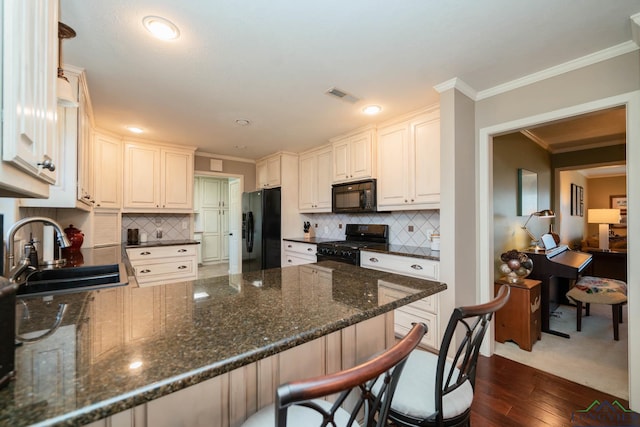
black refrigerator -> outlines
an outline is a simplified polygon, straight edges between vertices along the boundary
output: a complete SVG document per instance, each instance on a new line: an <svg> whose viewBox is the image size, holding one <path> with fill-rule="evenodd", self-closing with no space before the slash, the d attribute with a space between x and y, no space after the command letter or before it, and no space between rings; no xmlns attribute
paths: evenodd
<svg viewBox="0 0 640 427"><path fill-rule="evenodd" d="M281 267L281 195L280 188L273 188L246 193L242 194L242 271L246 272Z"/></svg>

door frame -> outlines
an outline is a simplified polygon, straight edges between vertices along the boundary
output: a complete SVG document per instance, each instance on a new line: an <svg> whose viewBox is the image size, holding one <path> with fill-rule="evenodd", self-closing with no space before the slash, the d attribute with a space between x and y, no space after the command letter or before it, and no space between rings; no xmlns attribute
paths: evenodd
<svg viewBox="0 0 640 427"><path fill-rule="evenodd" d="M629 203L628 209L636 212L640 211L640 165L630 160L640 158L640 90L619 95L494 125L479 129L478 150L477 200L478 212L476 223L477 236L478 272L477 293L482 301L489 301L493 296L494 269L493 220L493 136L516 131L520 129L570 117L619 106L626 106L626 123L627 191ZM631 409L638 411L640 407L640 334L629 334L628 341L629 379L629 400ZM640 276L640 246L632 240L628 244L627 261L628 283L637 283ZM634 292L633 286L628 287L628 324L640 324L640 292ZM491 355L494 351L494 332L491 328L488 332L489 337L483 344L483 354ZM630 215L627 229L629 235L640 235L640 223Z"/></svg>
<svg viewBox="0 0 640 427"><path fill-rule="evenodd" d="M237 197L241 198L244 187L244 175L238 174L232 174L217 172L204 171L194 170L194 183L196 177L222 178L225 179L235 179L239 180L239 185L238 189L240 193ZM234 254L237 260L239 266L242 264L242 255L241 251L238 253ZM229 257L233 256L229 252ZM241 215L241 209L239 213L240 217ZM241 221L241 217L238 219ZM229 239L229 236L226 237Z"/></svg>

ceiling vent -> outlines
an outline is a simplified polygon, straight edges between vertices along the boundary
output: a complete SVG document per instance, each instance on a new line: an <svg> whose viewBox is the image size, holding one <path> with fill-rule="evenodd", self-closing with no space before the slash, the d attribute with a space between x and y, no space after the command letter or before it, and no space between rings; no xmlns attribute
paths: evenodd
<svg viewBox="0 0 640 427"><path fill-rule="evenodd" d="M344 91L334 87L332 87L325 92L327 95L335 97L347 102L352 103L352 104L358 102L359 100L358 98Z"/></svg>

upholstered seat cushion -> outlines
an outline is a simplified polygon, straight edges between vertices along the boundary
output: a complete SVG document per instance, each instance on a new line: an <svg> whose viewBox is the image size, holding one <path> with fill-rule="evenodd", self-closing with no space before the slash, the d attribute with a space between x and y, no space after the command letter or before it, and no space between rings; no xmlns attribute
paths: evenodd
<svg viewBox="0 0 640 427"><path fill-rule="evenodd" d="M583 276L576 284L565 296L575 301L579 301L585 303L608 304L619 304L627 301L627 286L625 282L613 279L588 276Z"/></svg>
<svg viewBox="0 0 640 427"><path fill-rule="evenodd" d="M413 417L426 419L435 413L435 384L438 356L430 352L419 350L414 350L409 357L400 378L392 400L391 409L395 412ZM443 401L443 415L445 419L460 415L470 408L473 400L473 388L468 380L456 390L444 396ZM449 364L446 365L445 372L449 371ZM458 375L459 370L455 368L455 375Z"/></svg>
<svg viewBox="0 0 640 427"><path fill-rule="evenodd" d="M305 426L319 426L322 422L322 416L317 412L309 408L293 405L287 409L287 425L292 427ZM271 427L275 426L275 406L272 404L262 409L253 415L242 424L242 427ZM341 427L347 427L350 415L348 412L339 408L335 415L336 426ZM333 406L331 402L317 399L313 401L328 411ZM359 427L359 423L355 422L349 427Z"/></svg>

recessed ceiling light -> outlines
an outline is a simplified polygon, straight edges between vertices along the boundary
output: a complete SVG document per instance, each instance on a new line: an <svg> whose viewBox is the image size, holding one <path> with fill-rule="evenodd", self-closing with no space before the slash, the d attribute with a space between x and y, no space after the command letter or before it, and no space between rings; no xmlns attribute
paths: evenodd
<svg viewBox="0 0 640 427"><path fill-rule="evenodd" d="M370 105L362 109L364 114L373 115L378 114L382 109L380 106L376 105Z"/></svg>
<svg viewBox="0 0 640 427"><path fill-rule="evenodd" d="M164 18L159 17L155 16L148 16L143 19L143 24L148 31L155 37L162 40L173 40L178 38L180 34L179 30L175 24Z"/></svg>
<svg viewBox="0 0 640 427"><path fill-rule="evenodd" d="M137 360L131 363L130 362L129 368L130 370L134 370L139 368L143 365L142 361Z"/></svg>
<svg viewBox="0 0 640 427"><path fill-rule="evenodd" d="M236 124L240 126L246 126L250 125L250 121L245 119L239 119L235 121Z"/></svg>
<svg viewBox="0 0 640 427"><path fill-rule="evenodd" d="M140 134L144 132L141 128L133 126L129 126L131 127L127 127L128 130L133 133Z"/></svg>

